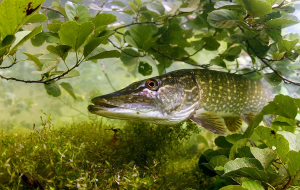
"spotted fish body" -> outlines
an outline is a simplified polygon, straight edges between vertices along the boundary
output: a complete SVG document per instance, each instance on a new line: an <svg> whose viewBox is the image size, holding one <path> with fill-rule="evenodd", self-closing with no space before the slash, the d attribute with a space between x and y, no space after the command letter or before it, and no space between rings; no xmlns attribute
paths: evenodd
<svg viewBox="0 0 300 190"><path fill-rule="evenodd" d="M92 101L95 105L91 105L87 108L92 113L111 118L122 119L143 120L141 121L163 124L175 124L189 119L210 131L220 135L224 135L227 129L232 132L236 132L240 129L243 119L246 123L250 123L253 118L268 102L272 100L273 96L269 89L263 85L260 81L255 81L238 75L215 71L195 69L189 69L175 71L159 76L134 83L119 91L106 95L94 98Z"/></svg>

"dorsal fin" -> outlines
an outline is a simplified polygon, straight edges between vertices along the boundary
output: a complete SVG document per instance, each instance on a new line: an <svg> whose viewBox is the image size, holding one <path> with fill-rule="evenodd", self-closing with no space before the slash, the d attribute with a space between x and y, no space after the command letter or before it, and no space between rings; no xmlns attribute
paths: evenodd
<svg viewBox="0 0 300 190"><path fill-rule="evenodd" d="M228 130L233 133L237 132L242 126L242 119L239 117L227 117L223 118L225 122L225 124Z"/></svg>
<svg viewBox="0 0 300 190"><path fill-rule="evenodd" d="M225 135L226 133L226 129L224 121L221 117L212 112L206 112L198 114L196 113L194 116L189 119L206 129L216 134L221 135Z"/></svg>

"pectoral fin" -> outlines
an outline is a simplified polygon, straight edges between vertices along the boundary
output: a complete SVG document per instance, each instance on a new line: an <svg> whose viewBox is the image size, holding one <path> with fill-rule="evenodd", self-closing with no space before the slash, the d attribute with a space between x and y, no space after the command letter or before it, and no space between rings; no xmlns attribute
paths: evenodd
<svg viewBox="0 0 300 190"><path fill-rule="evenodd" d="M227 128L229 131L234 133L235 132L236 132L241 128L242 124L242 119L239 117L226 117L225 119L224 117L225 124Z"/></svg>
<svg viewBox="0 0 300 190"><path fill-rule="evenodd" d="M254 119L256 115L253 113L244 113L246 114L242 114L241 116L244 121L249 125L253 119Z"/></svg>
<svg viewBox="0 0 300 190"><path fill-rule="evenodd" d="M226 134L226 130L224 120L213 112L206 112L199 114L195 114L190 120L194 122L208 130L216 134L220 135L224 135Z"/></svg>

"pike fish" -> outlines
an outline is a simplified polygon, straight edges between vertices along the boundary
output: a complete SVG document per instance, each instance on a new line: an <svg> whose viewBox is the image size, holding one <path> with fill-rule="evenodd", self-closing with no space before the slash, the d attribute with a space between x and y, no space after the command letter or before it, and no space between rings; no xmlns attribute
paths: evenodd
<svg viewBox="0 0 300 190"><path fill-rule="evenodd" d="M136 120L153 123L170 125L180 123L187 120L191 120L199 125L212 132L219 135L226 135L227 129L231 132L237 132L241 127L243 119L248 125L258 112L259 113L266 104L273 99L273 95L271 91L259 81L252 80L239 75L216 71L197 69L185 69L171 72L155 77L133 83L125 88L109 94L93 98L92 101L94 105L89 105L88 109L91 113L106 117L115 119Z"/></svg>

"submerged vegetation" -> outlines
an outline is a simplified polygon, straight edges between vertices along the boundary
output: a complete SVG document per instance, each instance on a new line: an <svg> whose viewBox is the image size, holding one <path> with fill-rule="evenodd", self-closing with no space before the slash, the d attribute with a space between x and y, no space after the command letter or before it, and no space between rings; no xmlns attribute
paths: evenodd
<svg viewBox="0 0 300 190"><path fill-rule="evenodd" d="M196 189L210 185L210 180L202 174L197 166L198 157L197 152L190 147L184 147L183 142L187 141L193 133L199 133L198 127L190 123L186 125L179 125L171 127L153 125L135 122L131 122L125 123L121 129L111 128L114 126L106 124L100 120L94 122L88 121L57 128L54 127L48 120L41 129L35 129L31 132L26 134L1 132L0 137L1 141L0 148L0 189L19 189L32 187L38 187L48 189L72 189L76 188L83 189L153 189L166 188L173 189L190 187Z"/></svg>
<svg viewBox="0 0 300 190"><path fill-rule="evenodd" d="M300 93L299 34L284 34L283 29L298 23L298 18L291 14L297 10L293 0L230 0L226 1L212 0L182 0L166 1L152 0L94 1L87 7L79 0L68 1L22 0L0 0L0 139L0 189L156 189L261 190L265 189L272 190L300 189L300 141L299 120L300 99L279 95L260 112L248 127L244 126L243 130L236 134L218 137L189 123L173 126L161 126L136 122L113 122L92 116L87 113L88 102L93 97L114 91L145 77L161 74L171 70L187 68L209 69L241 74L253 79L264 78L277 94L284 93L298 98ZM274 116L274 120L270 128L262 126L262 119L270 115ZM53 116L44 114L41 121L36 111L42 109ZM69 124L64 123L68 117Z"/></svg>
<svg viewBox="0 0 300 190"><path fill-rule="evenodd" d="M34 128L30 133L1 132L0 155L0 185L1 189L37 188L42 189L135 189L220 189L224 190L235 189L287 189L293 187L298 188L300 176L300 137L298 133L296 116L300 108L300 100L281 95L277 95L257 116L244 133L234 134L217 137L206 131L201 131L198 126L192 123L185 123L169 127L137 122L126 122L116 127L109 122L101 120L80 122L57 128L51 124L51 117L48 115L39 128ZM271 127L258 126L266 114L278 115Z"/></svg>

